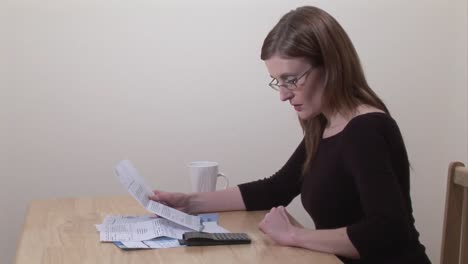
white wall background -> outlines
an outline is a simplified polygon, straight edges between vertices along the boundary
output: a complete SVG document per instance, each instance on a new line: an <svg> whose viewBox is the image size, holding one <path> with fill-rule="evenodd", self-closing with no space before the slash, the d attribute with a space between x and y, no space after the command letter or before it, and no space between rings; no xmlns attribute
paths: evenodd
<svg viewBox="0 0 468 264"><path fill-rule="evenodd" d="M178 191L189 191L187 162L194 160L217 160L234 184L268 176L280 168L300 141L301 133L294 111L266 86L269 79L259 55L263 39L282 14L300 5L311 4L323 8L336 17L352 38L361 57L370 83L386 102L404 134L413 168L412 193L416 222L431 259L436 263L439 257L447 164L451 160L467 161L467 4L465 0L321 1L162 1L94 1L73 0L51 1L1 0L0 5L0 173L2 190L0 194L0 258L4 264L12 261L27 205L32 199L99 195L124 194L112 173L112 166L122 158L129 158L135 163L144 177L156 188ZM289 208L302 223L313 226L297 200Z"/></svg>

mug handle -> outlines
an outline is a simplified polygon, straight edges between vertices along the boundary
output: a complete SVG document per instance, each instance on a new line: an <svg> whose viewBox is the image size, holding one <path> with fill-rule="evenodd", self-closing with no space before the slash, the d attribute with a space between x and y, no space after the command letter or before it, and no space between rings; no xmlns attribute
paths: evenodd
<svg viewBox="0 0 468 264"><path fill-rule="evenodd" d="M229 181L226 175L221 172L219 172L217 176L218 177L223 177L225 180L225 185L222 189L224 190L225 188L226 190L229 185Z"/></svg>

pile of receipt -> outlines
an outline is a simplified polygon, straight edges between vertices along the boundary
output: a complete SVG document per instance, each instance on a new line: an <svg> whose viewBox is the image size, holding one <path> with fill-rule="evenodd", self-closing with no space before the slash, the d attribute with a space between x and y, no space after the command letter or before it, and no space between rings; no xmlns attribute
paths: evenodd
<svg viewBox="0 0 468 264"><path fill-rule="evenodd" d="M152 193L151 188L148 187L134 166L127 159L119 163L115 168L115 173L121 183L130 194L134 197L137 202L153 214L152 215L136 216L124 216L108 215L101 224L97 224L96 228L100 235L100 241L105 242L113 242L122 249L143 248L164 248L177 247L181 246L178 241L185 232L200 231L212 233L221 232L229 232L217 225L217 214L204 214L196 216L190 215L160 203L150 200L149 197Z"/></svg>

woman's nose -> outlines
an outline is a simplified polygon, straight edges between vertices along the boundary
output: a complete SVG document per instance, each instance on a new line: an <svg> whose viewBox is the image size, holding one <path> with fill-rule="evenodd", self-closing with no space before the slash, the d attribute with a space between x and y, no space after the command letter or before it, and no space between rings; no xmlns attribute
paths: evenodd
<svg viewBox="0 0 468 264"><path fill-rule="evenodd" d="M294 95L292 91L288 90L287 88L281 87L280 86L279 92L280 96L280 100L282 101L286 101L291 99Z"/></svg>

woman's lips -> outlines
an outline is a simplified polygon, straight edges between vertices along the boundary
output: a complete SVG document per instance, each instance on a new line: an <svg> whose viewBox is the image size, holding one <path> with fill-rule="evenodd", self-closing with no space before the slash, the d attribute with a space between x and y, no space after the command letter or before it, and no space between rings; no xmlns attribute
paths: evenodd
<svg viewBox="0 0 468 264"><path fill-rule="evenodd" d="M300 112L302 109L302 105L293 105L295 110L298 112Z"/></svg>

